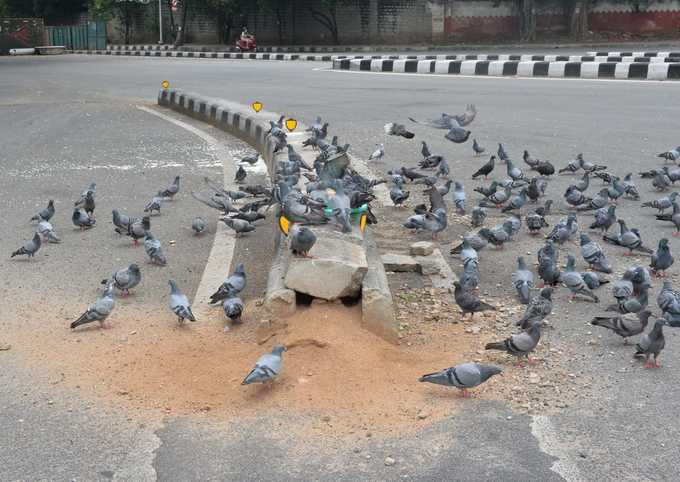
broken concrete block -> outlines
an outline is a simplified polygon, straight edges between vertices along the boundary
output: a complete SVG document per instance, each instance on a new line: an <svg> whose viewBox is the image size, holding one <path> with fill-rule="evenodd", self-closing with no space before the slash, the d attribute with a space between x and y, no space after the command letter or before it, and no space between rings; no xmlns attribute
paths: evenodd
<svg viewBox="0 0 680 482"><path fill-rule="evenodd" d="M410 247L410 254L414 256L427 256L431 255L436 247L434 243L426 241L420 241L413 243Z"/></svg>
<svg viewBox="0 0 680 482"><path fill-rule="evenodd" d="M380 256L385 270L395 272L414 272L419 270L418 262L411 256L392 253L387 253Z"/></svg>
<svg viewBox="0 0 680 482"><path fill-rule="evenodd" d="M392 343L397 343L399 338L398 325L394 310L394 306L385 270L380 260L378 251L374 241L368 232L365 243L369 268L364 280L362 291L362 320L364 328Z"/></svg>

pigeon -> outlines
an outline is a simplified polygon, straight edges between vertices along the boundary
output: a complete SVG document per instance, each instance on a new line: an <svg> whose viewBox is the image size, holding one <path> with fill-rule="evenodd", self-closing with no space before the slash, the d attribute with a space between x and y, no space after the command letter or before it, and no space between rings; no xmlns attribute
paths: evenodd
<svg viewBox="0 0 680 482"><path fill-rule="evenodd" d="M609 203L609 199L608 193L606 188L601 189L597 195L591 199L585 204L577 206L577 211L588 211L601 209L607 207Z"/></svg>
<svg viewBox="0 0 680 482"><path fill-rule="evenodd" d="M477 258L477 252L480 251L486 247L488 243L487 239L477 234L470 234L463 237L463 241L457 245L453 246L449 253L453 255L458 253L463 261L471 257ZM471 250L475 253L470 252L466 254L465 250Z"/></svg>
<svg viewBox="0 0 680 482"><path fill-rule="evenodd" d="M657 220L665 221L669 221L673 223L676 229L676 230L673 234L674 237L680 235L680 206L675 200L671 203L673 210L672 214L657 214L656 217Z"/></svg>
<svg viewBox="0 0 680 482"><path fill-rule="evenodd" d="M145 251L149 258L151 263L156 265L165 266L167 263L167 259L162 249L161 243L149 230L145 234L144 245Z"/></svg>
<svg viewBox="0 0 680 482"><path fill-rule="evenodd" d="M525 330L534 324L542 322L546 317L552 313L553 305L552 299L553 287L544 287L537 296L536 296L529 302L523 315L515 324Z"/></svg>
<svg viewBox="0 0 680 482"><path fill-rule="evenodd" d="M654 176L652 183L653 187L660 191L665 191L671 186L672 182L670 178L667 173L661 172L657 172Z"/></svg>
<svg viewBox="0 0 680 482"><path fill-rule="evenodd" d="M607 188L607 196L615 203L617 203L618 199L626 193L626 188L616 177L612 179L612 184Z"/></svg>
<svg viewBox="0 0 680 482"><path fill-rule="evenodd" d="M235 236L238 237L243 234L254 231L255 230L255 226L246 220L229 218L220 218L220 222L221 221L235 232Z"/></svg>
<svg viewBox="0 0 680 482"><path fill-rule="evenodd" d="M473 138L473 143L472 147L474 155L477 156L483 154L486 150L486 149L478 144L477 140Z"/></svg>
<svg viewBox="0 0 680 482"><path fill-rule="evenodd" d="M310 229L304 226L298 226L297 224L293 224L289 230L290 240L290 248L293 254L305 257L309 256L309 252L315 244L317 238L314 232Z"/></svg>
<svg viewBox="0 0 680 482"><path fill-rule="evenodd" d="M163 199L163 195L162 197L160 190L157 195L153 197L151 201L144 207L144 212L149 213L149 215L152 215L155 210L160 216L161 212L161 206Z"/></svg>
<svg viewBox="0 0 680 482"><path fill-rule="evenodd" d="M18 249L11 254L11 258L21 255L25 255L29 258L32 258L40 248L42 244L41 238L40 234L36 232L31 240L26 242L23 246Z"/></svg>
<svg viewBox="0 0 680 482"><path fill-rule="evenodd" d="M662 310L663 314L680 315L680 293L674 290L670 281L666 280L663 284L662 290L658 294L656 299L658 307Z"/></svg>
<svg viewBox="0 0 680 482"><path fill-rule="evenodd" d="M243 263L236 264L235 272L227 278L220 286L215 293L212 294L210 298L210 304L214 304L226 299L236 297L245 287L247 283L247 279Z"/></svg>
<svg viewBox="0 0 680 482"><path fill-rule="evenodd" d="M390 198L395 206L402 206L405 201L409 198L411 192L402 190L399 186L395 186L390 189Z"/></svg>
<svg viewBox="0 0 680 482"><path fill-rule="evenodd" d="M74 329L82 325L97 321L99 322L102 328L107 328L106 320L115 307L115 299L113 291L113 280L107 283L102 296L89 306L85 312L77 319L70 324L70 328Z"/></svg>
<svg viewBox="0 0 680 482"><path fill-rule="evenodd" d="M671 170L667 167L662 167L662 171L670 180L673 185L674 185L676 181L680 180L680 169L676 168L675 168Z"/></svg>
<svg viewBox="0 0 680 482"><path fill-rule="evenodd" d="M48 221L52 218L55 212L54 200L49 199L47 206L32 217L31 217L30 221L42 221L40 220Z"/></svg>
<svg viewBox="0 0 680 482"><path fill-rule="evenodd" d="M255 364L255 366L249 374L245 378L242 383L242 385L246 385L254 383L265 383L275 379L280 374L282 367L282 355L285 350L286 352L286 347L282 345L276 345L271 352L260 357Z"/></svg>
<svg viewBox="0 0 680 482"><path fill-rule="evenodd" d="M504 351L512 355L519 357L526 357L529 364L533 364L535 362L528 356L537 346L541 336L540 323L534 323L529 326L527 330L512 335L504 341L488 343L484 346L486 350L497 350Z"/></svg>
<svg viewBox="0 0 680 482"><path fill-rule="evenodd" d="M603 327L612 331L623 338L623 343L628 344L627 338L643 333L648 323L649 318L652 313L648 310L643 310L639 312L609 317L605 316L596 316L590 321L591 325Z"/></svg>
<svg viewBox="0 0 680 482"><path fill-rule="evenodd" d="M487 215L486 209L482 207L478 206L472 210L471 217L471 223L473 227L478 227L483 225Z"/></svg>
<svg viewBox="0 0 680 482"><path fill-rule="evenodd" d="M601 171L597 171L593 173L594 176L602 180L602 184L604 185L612 183L614 176L606 172Z"/></svg>
<svg viewBox="0 0 680 482"><path fill-rule="evenodd" d="M609 243L624 247L628 249L628 253L624 253L624 256L632 255L634 249L648 254L652 254L652 250L642 245L642 241L639 232L636 230L629 230L624 220L620 219L618 221L620 228L620 234L616 236L605 235L603 239Z"/></svg>
<svg viewBox="0 0 680 482"><path fill-rule="evenodd" d="M494 193L488 196L488 200L494 204L498 209L510 198L511 194L511 187L507 187L502 190L495 191Z"/></svg>
<svg viewBox="0 0 680 482"><path fill-rule="evenodd" d="M586 172L592 173L596 171L601 171L607 169L607 167L602 165L596 165L588 161L584 161L582 154L577 154L577 161L579 162L579 166Z"/></svg>
<svg viewBox="0 0 680 482"><path fill-rule="evenodd" d="M570 161L566 166L558 171L559 174L570 173L572 174L575 173L581 169L581 166L577 155L577 159L575 160ZM580 153L579 156L581 156Z"/></svg>
<svg viewBox="0 0 680 482"><path fill-rule="evenodd" d="M60 244L61 240L55 231L51 223L42 219L38 224L36 228L36 232L40 235L42 240L51 243L56 244Z"/></svg>
<svg viewBox="0 0 680 482"><path fill-rule="evenodd" d="M436 239L439 232L443 231L447 225L447 217L445 209L439 208L433 212L429 212L421 215L410 216L407 221L403 226L409 229L415 229L417 233L424 230L431 231L433 239Z"/></svg>
<svg viewBox="0 0 680 482"><path fill-rule="evenodd" d="M450 173L450 168L446 160L442 159L438 164L436 175L438 177L448 177Z"/></svg>
<svg viewBox="0 0 680 482"><path fill-rule="evenodd" d="M475 387L485 382L494 375L500 374L503 371L498 367L469 362L452 367L437 372L423 375L419 378L419 382L424 382L447 386L451 386L461 389L463 397L470 397L469 389Z"/></svg>
<svg viewBox="0 0 680 482"><path fill-rule="evenodd" d="M616 303L607 307L605 311L614 311L622 314L637 313L648 306L649 297L647 288L643 288L637 297L618 298Z"/></svg>
<svg viewBox="0 0 680 482"><path fill-rule="evenodd" d="M663 332L663 326L668 323L662 319L658 319L650 332L642 336L636 347L635 357L645 357L645 368L660 368L661 365L658 359L661 351L665 348L665 340ZM654 361L653 363L651 359L653 355Z"/></svg>
<svg viewBox="0 0 680 482"><path fill-rule="evenodd" d="M527 187L526 188L527 192L527 196L531 202L537 202L542 194L541 189L538 178L531 178Z"/></svg>
<svg viewBox="0 0 680 482"><path fill-rule="evenodd" d="M124 268L113 273L110 281L113 281L113 286L122 292L122 296L125 297L129 295L129 291L140 283L142 278L138 264L132 263L126 268ZM106 284L110 280L103 280L101 284Z"/></svg>
<svg viewBox="0 0 680 482"><path fill-rule="evenodd" d="M523 188L518 195L510 199L510 201L507 205L503 207L501 211L504 213L515 210L519 210L523 206L525 205L528 199L527 196L527 188Z"/></svg>
<svg viewBox="0 0 680 482"><path fill-rule="evenodd" d="M377 148L375 151L374 151L369 155L368 160L373 160L382 158L385 155L384 146L383 144L376 144Z"/></svg>
<svg viewBox="0 0 680 482"><path fill-rule="evenodd" d="M545 237L561 245L570 240L571 236L577 232L578 228L576 221L577 221L576 214L571 212L566 219L563 219L554 226L552 231Z"/></svg>
<svg viewBox="0 0 680 482"><path fill-rule="evenodd" d="M603 237L609 229L617 220L615 211L617 206L609 206L607 207L598 209L595 214L595 219L593 223L588 227L591 229L596 229L601 230Z"/></svg>
<svg viewBox="0 0 680 482"><path fill-rule="evenodd" d="M571 207L577 207L589 203L591 199L586 196L573 185L570 185L567 189L564 195L565 200Z"/></svg>
<svg viewBox="0 0 680 482"><path fill-rule="evenodd" d="M236 183L240 183L239 184L244 182L247 176L247 172L244 168L243 166L239 166L239 167L236 172L235 175L234 179Z"/></svg>
<svg viewBox="0 0 680 482"><path fill-rule="evenodd" d="M428 158L432 155L425 141L422 141L421 144L422 144L421 151L423 158Z"/></svg>
<svg viewBox="0 0 680 482"><path fill-rule="evenodd" d="M545 211L543 207L539 207L532 213L526 215L525 219L528 230L530 235L535 235L539 234L541 229L545 227L549 227L549 225L546 221L544 215Z"/></svg>
<svg viewBox="0 0 680 482"><path fill-rule="evenodd" d="M79 199L74 203L74 207L76 206L80 206L84 203L85 199L89 193L93 198L96 193L96 182L95 184L94 182L89 185L87 189L84 190L81 194Z"/></svg>
<svg viewBox="0 0 680 482"><path fill-rule="evenodd" d="M662 158L666 161L676 162L679 158L680 160L680 146L673 149L671 149L665 152L663 152L657 155L657 157Z"/></svg>
<svg viewBox="0 0 680 482"><path fill-rule="evenodd" d="M246 163L252 165L256 164L258 162L259 158L259 153L257 152L252 152L244 155L240 160L241 163Z"/></svg>
<svg viewBox="0 0 680 482"><path fill-rule="evenodd" d="M532 272L527 267L524 258L520 256L517 260L518 264L518 270L512 273L512 281L520 300L524 304L528 304L530 301L530 294L534 284L534 277Z"/></svg>
<svg viewBox="0 0 680 482"><path fill-rule="evenodd" d="M503 229L507 232L508 236L512 239L512 237L520 231L522 223L521 222L521 218L513 214L504 221L502 225Z"/></svg>
<svg viewBox="0 0 680 482"><path fill-rule="evenodd" d="M575 184L574 185L579 191L584 192L588 189L589 185L589 179L590 173L586 172L582 177L580 181L579 181Z"/></svg>
<svg viewBox="0 0 680 482"><path fill-rule="evenodd" d="M673 265L674 259L670 252L667 238L663 238L659 240L657 249L651 258L650 267L655 275L660 277L665 276L665 271Z"/></svg>
<svg viewBox="0 0 680 482"><path fill-rule="evenodd" d="M623 275L622 279L614 282L612 286L613 296L620 302L634 295L634 289L632 279L635 275L634 271L628 269Z"/></svg>
<svg viewBox="0 0 680 482"><path fill-rule="evenodd" d="M201 217L195 217L192 221L191 229L193 230L196 235L203 233L206 229L207 227L207 223L205 219Z"/></svg>
<svg viewBox="0 0 680 482"><path fill-rule="evenodd" d="M160 192L160 197L172 199L179 192L180 186L180 176L175 176L173 183L169 185L166 189Z"/></svg>
<svg viewBox="0 0 680 482"><path fill-rule="evenodd" d="M523 180L525 176L522 170L516 167L512 161L509 158L506 162L507 166L507 173L510 178L514 181L518 181Z"/></svg>
<svg viewBox="0 0 680 482"><path fill-rule="evenodd" d="M481 312L489 310L496 310L496 308L482 301L472 293L464 291L460 283L457 281L453 283L455 288L454 292L454 296L456 303L460 308L463 316L467 313L470 313L471 320L475 312Z"/></svg>
<svg viewBox="0 0 680 482"><path fill-rule="evenodd" d="M171 310L178 318L178 324L183 326L185 319L187 319L195 323L196 319L193 313L187 296L182 293L174 280L169 280L170 291L169 306Z"/></svg>
<svg viewBox="0 0 680 482"><path fill-rule="evenodd" d="M471 134L471 131L467 130L462 127L458 125L453 125L444 137L449 140L453 142L458 144L466 142Z"/></svg>
<svg viewBox="0 0 680 482"><path fill-rule="evenodd" d="M72 219L73 224L77 227L82 230L91 228L95 226L96 220L91 218L82 208L75 207L73 212Z"/></svg>
<svg viewBox="0 0 680 482"><path fill-rule="evenodd" d="M474 290L478 288L480 274L479 273L479 264L477 258L470 257L464 260L464 267L463 272L460 278L460 282L462 289L466 292Z"/></svg>
<svg viewBox="0 0 680 482"><path fill-rule="evenodd" d="M145 216L140 219L131 219L126 229L116 228L115 231L120 234L124 234L128 236L132 237L135 246L138 245L138 240L144 238L146 234L146 232L150 230L150 216Z"/></svg>
<svg viewBox="0 0 680 482"><path fill-rule="evenodd" d="M496 226L493 228L482 228L478 233L479 236L483 238L489 243L493 244L497 249L503 249L503 244L508 241L510 237L507 231L503 227Z"/></svg>
<svg viewBox="0 0 680 482"><path fill-rule="evenodd" d="M489 160L482 166L472 175L472 179L476 179L480 176L484 176L485 179L487 179L489 174L494 170L495 164L496 156L491 156Z"/></svg>
<svg viewBox="0 0 680 482"><path fill-rule="evenodd" d="M384 126L384 130L386 134L390 135L399 136L403 137L407 139L412 139L415 135L414 133L410 132L406 129L404 125L396 123L389 123Z"/></svg>
<svg viewBox="0 0 680 482"><path fill-rule="evenodd" d="M580 237L581 253L584 259L589 265L591 269L604 273L612 273L613 270L600 246L589 238L587 234L581 233Z"/></svg>
<svg viewBox="0 0 680 482"><path fill-rule="evenodd" d="M541 259L539 255L538 275L544 283L543 286L556 286L561 279L561 273L557 265L556 259L548 257Z"/></svg>
<svg viewBox="0 0 680 482"><path fill-rule="evenodd" d="M418 162L418 166L422 169L433 169L439 167L442 162L445 162L443 157L436 155L432 155ZM445 166L448 168L448 165Z"/></svg>
<svg viewBox="0 0 680 482"><path fill-rule="evenodd" d="M115 231L122 235L122 231L127 231L128 227L131 222L130 216L124 214L119 212L120 211L114 209L112 212L112 221L114 225L117 229Z"/></svg>
<svg viewBox="0 0 680 482"><path fill-rule="evenodd" d="M624 190L624 194L628 196L634 200L639 200L640 196L639 192L635 184L632 180L632 173L628 173L624 178L621 184Z"/></svg>
<svg viewBox="0 0 680 482"><path fill-rule="evenodd" d="M246 221L252 224L258 220L262 219L266 219L266 216L262 213L256 210L252 210L248 211L240 211L237 213L230 216L231 219L237 219Z"/></svg>
<svg viewBox="0 0 680 482"><path fill-rule="evenodd" d="M498 157L501 161L506 162L509 158L509 157L501 143L499 143L497 153Z"/></svg>
<svg viewBox="0 0 680 482"><path fill-rule="evenodd" d="M581 273L575 271L575 259L573 255L569 253L567 260L567 264L565 270L561 275L561 280L571 292L571 300L575 299L576 295L583 295L595 302L599 302L599 298L592 292L583 279Z"/></svg>
<svg viewBox="0 0 680 482"><path fill-rule="evenodd" d="M222 306L226 316L230 319L233 324L239 324L242 322L241 318L244 312L245 306L241 298L237 297L231 297L226 299L225 299ZM224 332L229 331L226 326Z"/></svg>
<svg viewBox="0 0 680 482"><path fill-rule="evenodd" d="M461 215L465 215L466 210L465 212L466 195L464 190L464 186L460 182L456 181L454 184L453 198L454 202L457 212Z"/></svg>
<svg viewBox="0 0 680 482"><path fill-rule="evenodd" d="M658 210L658 214L663 214L666 209L671 208L677 197L680 193L676 192L672 192L672 193L665 197L648 202L643 202L640 207L650 207L654 208Z"/></svg>
<svg viewBox="0 0 680 482"><path fill-rule="evenodd" d="M490 185L487 187L481 186L474 188L474 191L479 193L481 194L486 198L487 198L497 191L499 184L497 181L492 181Z"/></svg>

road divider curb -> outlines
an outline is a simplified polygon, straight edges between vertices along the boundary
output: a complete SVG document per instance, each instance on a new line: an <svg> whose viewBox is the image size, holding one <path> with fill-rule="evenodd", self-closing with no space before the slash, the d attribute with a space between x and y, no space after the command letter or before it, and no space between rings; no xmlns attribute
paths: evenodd
<svg viewBox="0 0 680 482"><path fill-rule="evenodd" d="M208 123L245 141L258 150L264 159L271 177L275 172L278 161L289 158L285 152L275 152L277 141L268 134L270 120L277 121L281 115L264 111L255 114L249 106L175 89L161 89L158 94L158 104ZM396 342L397 338L398 328L394 310L385 307L392 307L392 298L383 265L367 230L368 236L364 236L362 245L369 257L374 257L377 261L371 262L362 284L362 308L363 323L368 330L392 342ZM276 246L277 251L269 271L265 300L265 304L272 313L279 316L288 316L296 310L296 296L294 291L286 288L284 280L290 254L280 233ZM309 150L303 151L302 143L304 139L303 131L307 127L298 123L299 132L289 134L289 141L301 155L310 156Z"/></svg>
<svg viewBox="0 0 680 482"><path fill-rule="evenodd" d="M668 80L680 80L680 63L660 63L613 62L523 61L455 60L406 60L376 59L334 59L332 69L339 70L427 74L473 75L502 77L506 76L523 77L600 79Z"/></svg>
<svg viewBox="0 0 680 482"><path fill-rule="evenodd" d="M238 60L268 60L291 61L321 61L332 62L333 56L329 55L321 55L258 53L207 52L191 52L171 50L161 51L137 50L72 50L68 53L95 55L124 56L138 57L179 58L225 59Z"/></svg>

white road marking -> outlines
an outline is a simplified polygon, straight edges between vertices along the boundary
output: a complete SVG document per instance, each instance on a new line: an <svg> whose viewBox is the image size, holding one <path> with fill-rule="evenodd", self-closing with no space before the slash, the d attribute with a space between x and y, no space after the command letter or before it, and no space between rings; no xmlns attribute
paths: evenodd
<svg viewBox="0 0 680 482"><path fill-rule="evenodd" d="M555 429L548 416L532 416L531 431L537 440L540 448L543 452L558 458L551 467L551 470L559 475L569 482L579 482L587 480L581 474L579 469L575 462L568 457L560 445Z"/></svg>
<svg viewBox="0 0 680 482"><path fill-rule="evenodd" d="M312 71L319 71L337 73L380 75L409 76L415 76L423 78L447 78L456 79L456 78L493 80L516 81L567 81L590 82L613 82L622 84L629 83L638 83L660 85L680 85L680 81L666 80L668 81L652 80L620 79L596 79L574 78L546 77L533 77L499 76L471 75L460 74L410 73L384 72L362 71L355 71L334 69L326 67L314 67Z"/></svg>
<svg viewBox="0 0 680 482"><path fill-rule="evenodd" d="M200 282L193 300L192 307L194 312L198 318L211 310L208 301L211 295L227 276L233 257L235 246L234 232L230 230L222 223L218 221L213 245ZM223 168L223 182L226 189L232 189L231 185L235 175L236 170L233 153L220 141L206 132L182 121L151 108L139 105L139 109L156 116L182 128L196 135L205 141L214 153L217 161L221 161Z"/></svg>

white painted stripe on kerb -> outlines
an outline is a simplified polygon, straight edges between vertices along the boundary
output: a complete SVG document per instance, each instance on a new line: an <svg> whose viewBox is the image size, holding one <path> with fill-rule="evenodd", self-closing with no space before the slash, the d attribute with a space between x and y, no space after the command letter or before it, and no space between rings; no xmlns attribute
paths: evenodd
<svg viewBox="0 0 680 482"><path fill-rule="evenodd" d="M460 73L464 75L475 75L476 65L478 61L474 60L466 60L461 63L461 66Z"/></svg>
<svg viewBox="0 0 680 482"><path fill-rule="evenodd" d="M383 60L381 59L375 59L371 61L371 71L380 72L382 71Z"/></svg>
<svg viewBox="0 0 680 482"><path fill-rule="evenodd" d="M535 61L521 61L518 63L517 74L519 76L526 76L530 77L533 76L533 70Z"/></svg>
<svg viewBox="0 0 680 482"><path fill-rule="evenodd" d="M406 60L400 59L399 60L395 60L393 64L393 72L401 73L405 73L405 66Z"/></svg>
<svg viewBox="0 0 680 482"><path fill-rule="evenodd" d="M652 80L663 80L667 79L668 73L669 63L650 63L649 65L647 79Z"/></svg>
<svg viewBox="0 0 680 482"><path fill-rule="evenodd" d="M350 70L352 70L356 71L360 70L360 66L361 60L359 59L352 59L354 60L350 60Z"/></svg>
<svg viewBox="0 0 680 482"><path fill-rule="evenodd" d="M598 78L599 66L599 62L585 62L581 64L581 70L580 77L583 78L594 79Z"/></svg>
<svg viewBox="0 0 680 482"><path fill-rule="evenodd" d="M430 60L424 60L422 61L418 61L417 66L417 72L420 73L430 73L430 68L432 61Z"/></svg>
<svg viewBox="0 0 680 482"><path fill-rule="evenodd" d="M489 63L489 67L488 72L489 76L502 76L505 63L505 61L492 61Z"/></svg>
<svg viewBox="0 0 680 482"><path fill-rule="evenodd" d="M628 77L629 70L630 66L630 63L627 63L623 62L621 63L617 63L615 69L614 77L618 79L627 79Z"/></svg>
<svg viewBox="0 0 680 482"><path fill-rule="evenodd" d="M443 60L441 61L436 61L435 64L435 73L440 74L448 74L449 65L451 61L449 60Z"/></svg>
<svg viewBox="0 0 680 482"><path fill-rule="evenodd" d="M548 77L565 77L566 61L558 61L549 63L548 72Z"/></svg>

